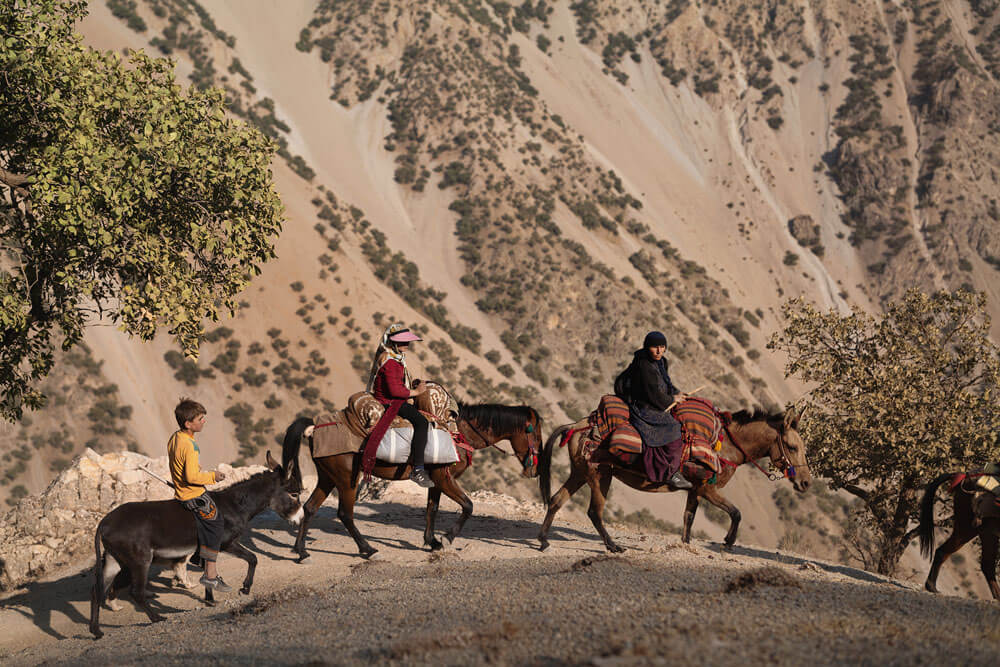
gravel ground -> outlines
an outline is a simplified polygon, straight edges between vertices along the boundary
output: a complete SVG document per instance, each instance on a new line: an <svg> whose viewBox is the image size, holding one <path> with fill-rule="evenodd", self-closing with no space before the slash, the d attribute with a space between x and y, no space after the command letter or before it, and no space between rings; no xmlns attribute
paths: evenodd
<svg viewBox="0 0 1000 667"><path fill-rule="evenodd" d="M557 540L545 554L531 549L540 509L507 499L479 496L476 513L456 547L433 555L419 549L419 509L400 497L372 505L359 526L381 550L375 560L364 562L353 554L353 544L325 508L313 527L312 558L301 566L288 559L289 534L277 521L259 523L252 539L261 559L253 596L230 595L215 608L205 608L191 592L167 588L167 572L158 576L151 585L168 620L153 626L128 603L121 612L101 612L106 638L95 642L86 630L88 575L67 574L35 590L36 598L52 597L51 604L31 603L30 592L5 600L0 619L7 631L0 653L4 665L41 664L406 664L649 665L678 663L714 665L801 664L902 665L927 664L996 665L1000 659L1000 606L987 602L932 596L903 583L811 559L744 547L726 553L710 542L686 546L671 535L639 535L615 526L614 535L630 550L619 556L607 556L586 523L557 521ZM226 578L238 582L244 569L241 562L219 561ZM37 635L17 641L18 618ZM446 513L441 524L446 527L454 514Z"/></svg>

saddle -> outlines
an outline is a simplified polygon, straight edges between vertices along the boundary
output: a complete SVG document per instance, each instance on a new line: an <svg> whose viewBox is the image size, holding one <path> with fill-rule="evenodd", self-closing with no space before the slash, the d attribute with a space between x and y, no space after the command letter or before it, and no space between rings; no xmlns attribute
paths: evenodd
<svg viewBox="0 0 1000 667"><path fill-rule="evenodd" d="M364 440L377 425L385 411L385 408L370 392L362 391L349 396L347 404L343 411L344 419L352 432ZM389 428L405 428L410 426L409 422L401 417L396 416Z"/></svg>
<svg viewBox="0 0 1000 667"><path fill-rule="evenodd" d="M704 479L719 471L719 461L715 445L719 441L723 426L711 402L702 398L689 398L675 407L671 413L681 423L684 445L681 468L688 479ZM624 401L614 395L606 395L601 398L598 409L591 413L588 421L591 427L585 446L588 459L599 450L606 450L618 458L622 467L636 467L638 456L644 446L638 431L629 423L629 410Z"/></svg>
<svg viewBox="0 0 1000 667"><path fill-rule="evenodd" d="M427 381L428 391L415 399L416 406L429 421L431 428L441 428L450 432L457 431L458 404L440 384ZM351 431L363 439L367 437L378 423L386 408L369 392L361 391L350 396L343 411L344 419ZM397 416L390 425L391 429L410 427L409 421Z"/></svg>

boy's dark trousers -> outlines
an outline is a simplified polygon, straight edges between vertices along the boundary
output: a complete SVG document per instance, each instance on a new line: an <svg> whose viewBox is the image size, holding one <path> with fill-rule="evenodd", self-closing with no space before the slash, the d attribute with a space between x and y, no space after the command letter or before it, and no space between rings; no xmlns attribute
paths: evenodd
<svg viewBox="0 0 1000 667"><path fill-rule="evenodd" d="M220 550L224 532L224 522L216 504L206 490L202 495L186 501L182 501L182 505L193 512L195 517L198 542L200 546L198 553L203 561L216 561Z"/></svg>

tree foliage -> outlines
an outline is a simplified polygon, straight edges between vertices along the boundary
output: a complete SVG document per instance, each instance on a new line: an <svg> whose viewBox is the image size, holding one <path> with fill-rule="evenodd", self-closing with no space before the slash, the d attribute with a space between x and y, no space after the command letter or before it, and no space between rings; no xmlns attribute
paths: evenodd
<svg viewBox="0 0 1000 667"><path fill-rule="evenodd" d="M985 295L965 292L925 294L911 289L901 300L890 304L880 319L855 309L847 316L834 311L822 312L800 299L788 302L783 309L788 324L770 340L769 347L788 353L786 374L816 385L809 394L810 413L802 432L810 446L810 462L837 487L844 488L861 498L867 510L865 521L877 541L879 572L892 573L913 534L908 525L917 518L918 488L943 471L974 468L1000 456L997 435L1000 428L1000 353L989 337L989 319L985 312Z"/></svg>
<svg viewBox="0 0 1000 667"><path fill-rule="evenodd" d="M0 336L0 384L4 392L0 415L18 419L24 407L38 407L44 400L36 385L49 371L57 339L67 349L81 340L85 326L96 318L107 318L128 333L148 341L164 325L188 356L196 356L205 320L236 310L236 297L273 253L273 240L280 230L282 210L268 166L274 146L255 129L225 116L222 91L183 91L175 82L172 63L134 51L126 58L86 47L72 25L86 14L86 3L81 0L8 0L0 5L0 217Z"/></svg>

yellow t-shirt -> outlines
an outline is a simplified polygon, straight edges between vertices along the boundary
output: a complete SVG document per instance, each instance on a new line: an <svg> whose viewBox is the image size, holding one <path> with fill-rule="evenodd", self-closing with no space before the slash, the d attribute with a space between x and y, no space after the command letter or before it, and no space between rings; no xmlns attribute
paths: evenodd
<svg viewBox="0 0 1000 667"><path fill-rule="evenodd" d="M216 476L214 472L206 472L201 470L199 462L200 451L192 436L180 430L172 435L167 445L170 472L175 488L175 498L182 501L188 500L200 496L205 490L203 486L216 483Z"/></svg>

